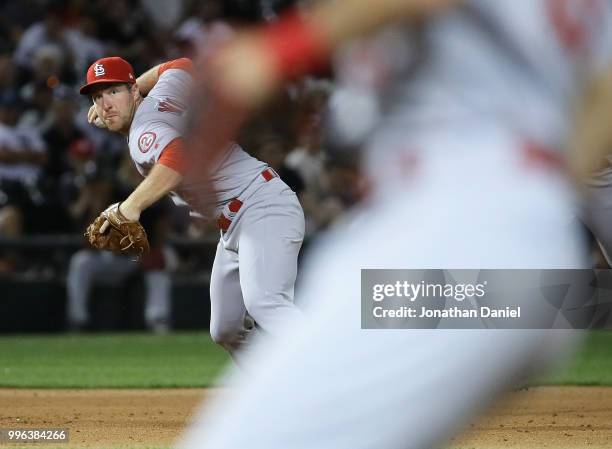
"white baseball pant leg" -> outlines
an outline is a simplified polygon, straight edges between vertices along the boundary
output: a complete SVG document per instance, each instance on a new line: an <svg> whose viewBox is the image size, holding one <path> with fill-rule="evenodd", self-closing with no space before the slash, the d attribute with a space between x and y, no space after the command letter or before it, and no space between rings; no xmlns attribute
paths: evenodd
<svg viewBox="0 0 612 449"><path fill-rule="evenodd" d="M304 236L304 216L296 195L277 177L266 183L249 198L245 202L229 229L220 239L211 276L211 335L213 340L225 347L233 355L243 345L249 330L245 325L245 317L247 313L255 322L258 330L275 337L283 335L285 328L302 319L302 314L294 303L294 286L297 273L297 260Z"/></svg>
<svg viewBox="0 0 612 449"><path fill-rule="evenodd" d="M238 349L244 344L246 336L251 330L245 325L246 313L240 283L238 257L237 252L226 250L221 239L218 244L211 274L210 296L211 304L210 332L212 340L222 346L234 357Z"/></svg>
<svg viewBox="0 0 612 449"><path fill-rule="evenodd" d="M564 182L555 174L526 168L514 151L498 151L507 141L488 137L479 128L480 137L463 149L459 138L441 142L443 152L432 143L410 189L400 180L388 181L375 195L376 202L335 230L308 263L300 299L314 305L306 311L306 320L281 340L273 343L260 341L250 354L256 366L247 378L234 374L235 385L200 412L181 445L188 449L373 449L428 448L443 441L542 358L541 350L556 354L573 345L574 332L535 330L361 330L360 325L360 268L581 268L587 266L582 242L576 230L565 225L573 213Z"/></svg>

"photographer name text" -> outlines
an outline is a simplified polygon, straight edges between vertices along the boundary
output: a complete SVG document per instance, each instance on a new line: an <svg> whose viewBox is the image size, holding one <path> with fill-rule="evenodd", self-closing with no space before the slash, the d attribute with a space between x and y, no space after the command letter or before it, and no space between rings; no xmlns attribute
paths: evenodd
<svg viewBox="0 0 612 449"><path fill-rule="evenodd" d="M521 306L515 307L493 308L485 306L481 306L475 309L461 309L457 307L452 307L444 309L432 309L424 307L419 308L405 306L389 309L379 306L375 306L372 311L375 318L521 318Z"/></svg>

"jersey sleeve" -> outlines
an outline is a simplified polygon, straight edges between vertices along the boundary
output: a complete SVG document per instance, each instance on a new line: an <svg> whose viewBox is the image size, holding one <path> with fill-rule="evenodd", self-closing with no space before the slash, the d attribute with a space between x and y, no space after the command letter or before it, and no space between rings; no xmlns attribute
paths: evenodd
<svg viewBox="0 0 612 449"><path fill-rule="evenodd" d="M181 135L179 131L168 124L160 121L149 121L144 123L136 129L133 135L134 141L130 140L130 153L136 165L145 168L150 168L159 161L165 149L175 140L180 140Z"/></svg>
<svg viewBox="0 0 612 449"><path fill-rule="evenodd" d="M186 165L183 140L179 137L178 137L173 140L163 149L157 162L182 174L186 172Z"/></svg>
<svg viewBox="0 0 612 449"><path fill-rule="evenodd" d="M159 78L157 82L147 96L161 100L170 99L185 109L189 103L194 86L193 69L193 65L189 59L185 58L170 61L161 65L158 70Z"/></svg>
<svg viewBox="0 0 612 449"><path fill-rule="evenodd" d="M144 100L135 117L133 125L134 131L130 131L130 153L136 165L146 173L154 165L159 162L179 172L184 172L185 166L183 159L183 145L181 137L185 131L190 101L193 90L193 77L187 68L192 67L190 59L182 58L161 65L159 69L159 80Z"/></svg>
<svg viewBox="0 0 612 449"><path fill-rule="evenodd" d="M185 71L193 76L194 74L194 66L191 60L187 58L181 58L169 61L160 65L158 71L158 77L168 70L172 69L176 69Z"/></svg>

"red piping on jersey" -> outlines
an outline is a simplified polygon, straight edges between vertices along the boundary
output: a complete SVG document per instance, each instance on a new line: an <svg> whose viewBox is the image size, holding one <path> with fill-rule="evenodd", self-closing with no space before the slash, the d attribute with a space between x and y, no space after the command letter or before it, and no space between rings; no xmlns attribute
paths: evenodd
<svg viewBox="0 0 612 449"><path fill-rule="evenodd" d="M193 75L195 74L195 69L193 64L191 60L187 58L181 58L169 61L160 65L158 71L158 76L160 76L166 71L170 69L179 69L184 70Z"/></svg>

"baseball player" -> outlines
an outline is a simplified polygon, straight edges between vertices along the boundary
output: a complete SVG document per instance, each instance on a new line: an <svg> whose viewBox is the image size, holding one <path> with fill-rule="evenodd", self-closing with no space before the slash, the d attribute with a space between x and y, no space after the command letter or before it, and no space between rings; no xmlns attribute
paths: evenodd
<svg viewBox="0 0 612 449"><path fill-rule="evenodd" d="M186 177L188 170L182 137L186 126L188 100L193 88L193 65L189 59L178 59L154 67L136 79L130 64L117 56L97 60L87 71L87 82L80 90L81 94L89 95L94 103L89 113L88 120L127 137L131 157L145 179L123 202L111 206L89 227L88 234L90 242L103 249L110 247L113 233L129 224L137 224L141 211L172 191L174 203L191 205L195 212L215 219L221 234L211 275L211 337L234 356L248 335L262 329L266 335L281 336L284 327L301 319L301 313L294 304L293 297L298 255L304 235L304 217L296 196L270 167L246 153L239 145L232 143L218 159L211 161L212 167L195 167L213 173L211 192L197 183L196 177ZM124 236L119 244L125 252L147 246L141 232L135 236ZM214 217L200 204L212 205ZM202 200L204 190L208 196ZM249 325L253 319L257 326Z"/></svg>
<svg viewBox="0 0 612 449"><path fill-rule="evenodd" d="M308 16L294 16L234 41L219 55L212 69L217 71L217 89L248 108L260 104L284 80L314 66L344 42L367 31L398 20L424 25L422 40L428 52L420 69L389 87L386 116L369 143L363 162L372 184L372 196L351 218L334 229L306 264L298 300L305 304L306 320L275 346L262 343L251 353L258 368L202 412L182 442L184 448L236 449L247 447L273 449L395 449L436 447L527 370L570 347L575 335L556 331L518 330L361 330L360 325L361 268L468 269L494 268L503 269L579 268L588 266L585 249L576 229L571 227L572 191L563 172L561 148L569 146L573 104L592 78L610 66L612 6L608 0L523 0L511 1L469 0L457 5L451 0L384 0L373 7L368 0L318 3Z"/></svg>

